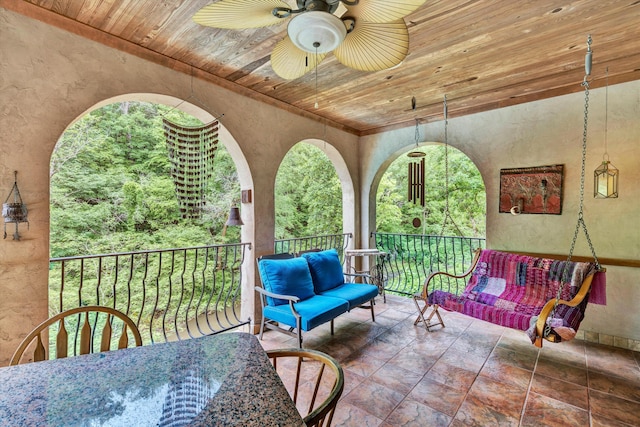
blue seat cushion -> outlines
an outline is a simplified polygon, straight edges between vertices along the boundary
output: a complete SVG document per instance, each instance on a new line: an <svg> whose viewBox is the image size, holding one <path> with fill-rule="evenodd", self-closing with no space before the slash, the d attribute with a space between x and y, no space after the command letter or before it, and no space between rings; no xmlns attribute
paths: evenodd
<svg viewBox="0 0 640 427"><path fill-rule="evenodd" d="M290 259L263 259L258 262L259 272L263 286L267 291L278 294L294 296L304 300L315 296L313 283L308 264L304 258L292 258ZM283 299L267 297L267 304L271 306L286 304L288 310L288 301Z"/></svg>
<svg viewBox="0 0 640 427"><path fill-rule="evenodd" d="M323 296L345 299L349 302L349 309L362 304L372 299L378 295L378 287L374 285L368 284L346 283L335 288L325 291L320 294Z"/></svg>
<svg viewBox="0 0 640 427"><path fill-rule="evenodd" d="M316 294L329 290L341 285L345 282L344 278L343 269L336 249L330 249L325 251L304 253L302 256L307 260L311 274Z"/></svg>
<svg viewBox="0 0 640 427"><path fill-rule="evenodd" d="M325 296L317 295L294 304L295 309L301 315L301 330L308 331L322 324L327 322L348 311L350 305L346 300ZM286 305L266 306L263 311L264 317L295 328L296 326L296 320L288 304Z"/></svg>

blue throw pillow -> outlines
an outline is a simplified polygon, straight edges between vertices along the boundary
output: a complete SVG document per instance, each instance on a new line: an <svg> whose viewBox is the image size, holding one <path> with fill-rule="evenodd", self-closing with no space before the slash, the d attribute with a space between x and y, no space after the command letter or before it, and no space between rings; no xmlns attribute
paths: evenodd
<svg viewBox="0 0 640 427"><path fill-rule="evenodd" d="M315 292L318 293L332 289L344 283L344 278L343 269L336 249L324 250L326 251L304 253L302 256L307 260L313 281Z"/></svg>
<svg viewBox="0 0 640 427"><path fill-rule="evenodd" d="M305 259L299 258L274 260L266 259L260 260L258 264L260 276L265 289L273 293L296 296L303 300L315 296L313 284L308 265ZM267 301L269 305L276 305L287 304L288 300L267 297Z"/></svg>

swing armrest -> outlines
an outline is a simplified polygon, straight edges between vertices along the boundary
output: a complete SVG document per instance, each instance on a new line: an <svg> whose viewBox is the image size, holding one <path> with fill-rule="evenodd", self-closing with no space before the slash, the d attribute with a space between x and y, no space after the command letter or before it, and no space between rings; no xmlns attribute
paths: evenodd
<svg viewBox="0 0 640 427"><path fill-rule="evenodd" d="M426 279L423 286L422 293L421 291L420 296L423 300L427 301L428 295L428 288L431 280L435 277L439 275L443 275L450 278L459 279L464 278L468 276L472 273L476 266L478 262L480 254L482 250L481 248L477 248L474 252L474 256L471 264L469 268L466 272L461 275L456 275L441 271L431 273Z"/></svg>
<svg viewBox="0 0 640 427"><path fill-rule="evenodd" d="M544 338L552 342L555 342L555 336L549 336L545 337L544 335L546 323L549 316L553 310L557 299L552 299L545 304L536 322L535 329L535 346L541 348L542 346L542 339ZM574 307L581 303L587 295L590 289L594 274L591 274L586 277L575 297L569 301L559 299L558 304L566 305L570 307Z"/></svg>

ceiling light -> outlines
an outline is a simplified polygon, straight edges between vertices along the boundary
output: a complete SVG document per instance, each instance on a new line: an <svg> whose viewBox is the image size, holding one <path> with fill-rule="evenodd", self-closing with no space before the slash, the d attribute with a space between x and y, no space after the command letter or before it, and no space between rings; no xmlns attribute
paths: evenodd
<svg viewBox="0 0 640 427"><path fill-rule="evenodd" d="M336 16L328 12L320 11L309 11L293 17L288 25L288 33L289 37L295 46L304 51L314 53L324 53L332 51L341 44L347 33L344 23Z"/></svg>

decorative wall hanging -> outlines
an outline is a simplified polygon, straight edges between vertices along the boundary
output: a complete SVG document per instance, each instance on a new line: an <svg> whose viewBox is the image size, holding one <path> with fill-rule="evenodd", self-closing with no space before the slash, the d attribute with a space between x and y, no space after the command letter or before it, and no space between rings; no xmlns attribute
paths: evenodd
<svg viewBox="0 0 640 427"><path fill-rule="evenodd" d="M219 124L217 120L200 127L184 127L171 122L165 118L163 121L163 125L171 167L171 172L182 217L188 219L200 219L202 214L208 181L212 177L213 165L217 149Z"/></svg>
<svg viewBox="0 0 640 427"><path fill-rule="evenodd" d="M562 211L562 203L563 165L538 166L537 167L501 169L500 174L500 193L499 212L516 214L553 214L560 215Z"/></svg>
<svg viewBox="0 0 640 427"><path fill-rule="evenodd" d="M6 227L7 223L15 223L15 231L13 235L13 240L20 240L20 236L18 230L18 224L21 223L26 222L29 229L27 206L23 203L17 184L17 170L14 173L14 184L2 207L2 215L4 218L4 240L7 236ZM13 195L13 199L11 202L10 200Z"/></svg>

